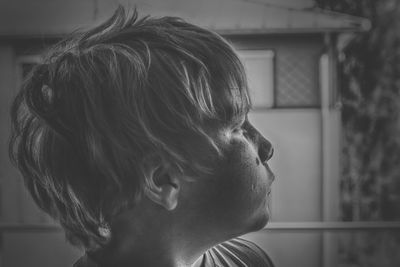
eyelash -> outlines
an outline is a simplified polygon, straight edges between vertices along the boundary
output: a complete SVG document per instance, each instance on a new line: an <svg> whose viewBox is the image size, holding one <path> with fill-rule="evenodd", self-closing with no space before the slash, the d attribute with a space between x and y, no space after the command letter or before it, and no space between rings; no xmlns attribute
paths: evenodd
<svg viewBox="0 0 400 267"><path fill-rule="evenodd" d="M248 135L248 131L241 126L242 127L236 128L235 128L233 132L237 133L241 133L243 136L247 137Z"/></svg>

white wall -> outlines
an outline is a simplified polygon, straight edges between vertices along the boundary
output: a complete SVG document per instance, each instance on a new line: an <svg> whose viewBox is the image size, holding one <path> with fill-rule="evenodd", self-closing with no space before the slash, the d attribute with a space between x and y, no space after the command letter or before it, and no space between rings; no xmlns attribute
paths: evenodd
<svg viewBox="0 0 400 267"><path fill-rule="evenodd" d="M272 189L271 222L297 222L318 221L322 220L322 197L321 193L322 179L321 113L319 109L274 109L262 111L254 111L250 113L249 119L264 136L271 141L275 149L274 156L269 163L276 176ZM272 259L276 266L293 267L301 266L314 267L320 267L322 258L322 233L315 231L311 232L294 230L284 231L268 231L268 224L265 230L249 234L244 237L251 240L264 249Z"/></svg>
<svg viewBox="0 0 400 267"><path fill-rule="evenodd" d="M321 220L321 187L322 183L321 156L321 115L319 109L273 109L265 111L254 111L250 113L249 119L264 136L271 141L275 149L275 153L271 161L270 165L276 176L272 189L272 205L271 210L273 222L317 221Z"/></svg>

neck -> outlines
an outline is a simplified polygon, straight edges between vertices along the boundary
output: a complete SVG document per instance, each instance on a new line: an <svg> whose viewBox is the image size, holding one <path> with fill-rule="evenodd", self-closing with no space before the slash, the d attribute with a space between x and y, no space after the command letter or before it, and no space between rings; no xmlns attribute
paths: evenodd
<svg viewBox="0 0 400 267"><path fill-rule="evenodd" d="M133 235L131 240L126 240L122 242L113 241L104 249L93 254L95 260L99 263L101 267L116 266L126 267L137 266L144 266L187 267L192 266L195 261L202 255L207 248L203 250L196 248L185 242L179 242L174 238L164 237L162 240L149 237L145 239L143 235L141 235L134 237Z"/></svg>
<svg viewBox="0 0 400 267"><path fill-rule="evenodd" d="M192 266L199 257L209 248L214 245L209 242L205 242L204 235L201 239L193 228L187 232L183 226L165 218L161 218L159 214L151 218L159 218L156 220L144 220L142 224L136 217L135 224L130 220L123 219L113 224L112 238L109 244L104 248L91 254L97 263L102 267L115 266L127 267L138 266L144 266L187 267Z"/></svg>

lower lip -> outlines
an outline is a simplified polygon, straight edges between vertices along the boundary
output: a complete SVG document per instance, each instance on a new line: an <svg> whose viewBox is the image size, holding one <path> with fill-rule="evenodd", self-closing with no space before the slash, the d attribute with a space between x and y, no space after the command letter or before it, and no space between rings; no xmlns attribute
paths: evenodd
<svg viewBox="0 0 400 267"><path fill-rule="evenodd" d="M266 168L269 178L270 179L272 180L271 183L275 180L275 175L270 168L266 162L262 163L265 168Z"/></svg>

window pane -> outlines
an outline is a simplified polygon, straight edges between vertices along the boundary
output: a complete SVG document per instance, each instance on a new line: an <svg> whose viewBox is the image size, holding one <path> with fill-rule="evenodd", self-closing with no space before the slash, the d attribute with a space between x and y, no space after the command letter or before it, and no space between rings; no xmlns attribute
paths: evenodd
<svg viewBox="0 0 400 267"><path fill-rule="evenodd" d="M278 84L277 86L276 105L279 107L314 107L319 106L319 96L317 82L317 67L319 56L318 57L309 51L299 47L297 48L293 47L292 49L282 52L277 55L277 80Z"/></svg>
<svg viewBox="0 0 400 267"><path fill-rule="evenodd" d="M274 54L272 51L264 50L243 50L238 52L241 58L245 67L248 80L250 94L254 109L255 108L268 108L273 107L274 103L274 68L273 60Z"/></svg>

